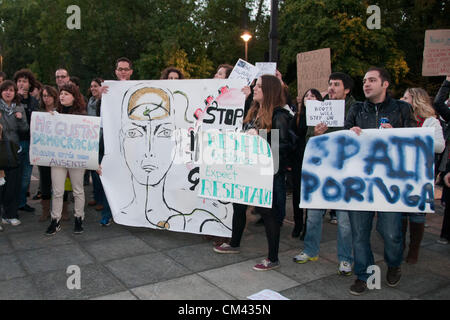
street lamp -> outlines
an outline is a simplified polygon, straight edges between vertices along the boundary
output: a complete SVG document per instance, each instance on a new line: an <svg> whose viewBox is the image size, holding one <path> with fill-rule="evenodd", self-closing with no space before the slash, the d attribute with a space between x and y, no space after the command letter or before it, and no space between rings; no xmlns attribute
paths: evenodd
<svg viewBox="0 0 450 320"><path fill-rule="evenodd" d="M252 37L252 35L246 31L245 33L240 36L243 40L245 43L245 59L247 62L248 58L248 42Z"/></svg>

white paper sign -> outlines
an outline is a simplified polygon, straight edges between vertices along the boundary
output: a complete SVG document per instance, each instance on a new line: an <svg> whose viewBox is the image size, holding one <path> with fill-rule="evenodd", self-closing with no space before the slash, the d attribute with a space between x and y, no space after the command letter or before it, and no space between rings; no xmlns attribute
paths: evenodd
<svg viewBox="0 0 450 320"><path fill-rule="evenodd" d="M306 108L307 126L315 126L320 123L325 123L329 127L343 127L345 118L345 100L327 100L323 101L311 100L306 100Z"/></svg>
<svg viewBox="0 0 450 320"><path fill-rule="evenodd" d="M211 80L184 80L126 81L108 81L104 84L109 86L108 93L102 96L102 118L106 154L102 161L103 174L101 178L115 222L124 225L146 227L156 229L231 237L232 212L232 204L197 197L197 193L200 186L199 173L198 143L203 127L233 130L241 130L245 96L241 91L243 81L235 80L209 79Z"/></svg>
<svg viewBox="0 0 450 320"><path fill-rule="evenodd" d="M99 134L100 130L100 117L84 116L64 114L51 114L47 112L33 112L31 118L30 131L31 135L30 140L30 162L32 165L56 167L77 168L82 168L94 170L98 169Z"/></svg>
<svg viewBox="0 0 450 320"><path fill-rule="evenodd" d="M272 208L273 168L273 158L269 143L264 139L257 135L250 135L238 132L222 132L216 131L204 131L201 146L201 155L203 160L200 166L200 187L198 193L200 197L215 199L227 202L239 203L254 206Z"/></svg>
<svg viewBox="0 0 450 320"><path fill-rule="evenodd" d="M265 289L263 290L247 297L250 300L290 300L277 292L269 289Z"/></svg>
<svg viewBox="0 0 450 320"><path fill-rule="evenodd" d="M255 66L241 59L239 59L236 64L231 73L228 79L243 79L248 87L253 81L256 77L259 71L259 69Z"/></svg>
<svg viewBox="0 0 450 320"><path fill-rule="evenodd" d="M403 212L434 212L434 129L429 127L423 128L364 129L360 136L349 130L343 130L310 138L305 149L302 171L301 208L356 210L364 211Z"/></svg>
<svg viewBox="0 0 450 320"><path fill-rule="evenodd" d="M274 62L256 62L255 65L259 70L259 72L256 77L257 78L263 75L268 74L276 76L276 72L277 64Z"/></svg>

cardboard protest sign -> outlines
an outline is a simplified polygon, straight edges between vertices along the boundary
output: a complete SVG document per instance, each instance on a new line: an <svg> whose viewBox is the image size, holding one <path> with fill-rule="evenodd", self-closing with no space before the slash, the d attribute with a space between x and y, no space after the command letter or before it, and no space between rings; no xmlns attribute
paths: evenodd
<svg viewBox="0 0 450 320"><path fill-rule="evenodd" d="M204 131L201 146L201 155L203 160L200 166L200 185L198 196L207 198L262 207L272 208L273 166L272 152L267 141L258 135L250 135L238 132L221 132L217 130L211 130L209 131Z"/></svg>
<svg viewBox="0 0 450 320"><path fill-rule="evenodd" d="M276 72L277 64L274 62L256 62L255 65L259 70L259 72L256 76L255 78L258 78L263 75L268 74L276 76Z"/></svg>
<svg viewBox="0 0 450 320"><path fill-rule="evenodd" d="M306 112L307 126L315 126L320 123L325 123L329 127L343 127L345 118L345 100L328 100L324 101L310 100L306 100Z"/></svg>
<svg viewBox="0 0 450 320"><path fill-rule="evenodd" d="M302 97L307 90L311 88L315 88L321 92L326 91L328 87L328 79L331 72L331 53L330 48L321 49L297 54L297 69L298 91L298 95Z"/></svg>
<svg viewBox="0 0 450 320"><path fill-rule="evenodd" d="M245 81L245 85L249 86L253 81L256 77L259 71L259 69L255 66L245 61L246 60L239 59L236 64L231 73L228 79L241 79Z"/></svg>
<svg viewBox="0 0 450 320"><path fill-rule="evenodd" d="M102 161L103 174L101 178L115 222L125 225L145 227L164 230L214 235L226 237L231 236L232 215L233 211L232 204L198 197L198 190L201 186L199 178L199 168L200 164L199 149L201 133L204 128L217 128L236 131L242 128L245 95L241 91L243 81L212 79L208 80L109 81L104 84L110 87L107 93L102 96L102 119L106 154Z"/></svg>
<svg viewBox="0 0 450 320"><path fill-rule="evenodd" d="M30 142L30 162L32 165L56 167L77 168L83 168L93 170L98 170L99 133L100 131L100 118L96 117L62 114L51 114L47 112L32 112L30 128L31 135Z"/></svg>
<svg viewBox="0 0 450 320"><path fill-rule="evenodd" d="M399 128L397 129L364 129L359 137L352 131L344 130L310 138L305 151L302 171L301 208L332 209L367 211L400 212L434 212L434 128Z"/></svg>
<svg viewBox="0 0 450 320"><path fill-rule="evenodd" d="M422 76L435 76L450 75L450 29L446 30L427 30L425 34L422 71Z"/></svg>

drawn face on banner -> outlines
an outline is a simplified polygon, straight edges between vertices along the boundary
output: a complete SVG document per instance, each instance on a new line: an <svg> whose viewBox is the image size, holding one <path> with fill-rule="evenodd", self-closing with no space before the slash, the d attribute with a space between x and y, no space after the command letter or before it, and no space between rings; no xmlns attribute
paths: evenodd
<svg viewBox="0 0 450 320"><path fill-rule="evenodd" d="M122 105L122 115L121 144L126 163L134 179L141 185L156 185L165 177L173 161L175 141L172 137L175 130L173 115L173 102L169 93L162 89L150 87L142 87L135 90L131 89L126 95Z"/></svg>

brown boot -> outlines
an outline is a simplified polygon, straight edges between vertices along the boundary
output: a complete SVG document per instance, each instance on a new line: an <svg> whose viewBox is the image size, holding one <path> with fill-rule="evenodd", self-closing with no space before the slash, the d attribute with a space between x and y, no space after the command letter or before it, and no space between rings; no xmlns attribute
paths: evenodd
<svg viewBox="0 0 450 320"><path fill-rule="evenodd" d="M408 255L406 259L406 262L410 264L416 264L418 260L418 256L420 247L420 244L423 238L424 232L424 223L416 223L410 222L410 242Z"/></svg>
<svg viewBox="0 0 450 320"><path fill-rule="evenodd" d="M47 221L49 219L50 215L50 199L44 200L42 198L41 202L42 210L42 214L39 219L38 221L41 222Z"/></svg>
<svg viewBox="0 0 450 320"><path fill-rule="evenodd" d="M68 210L68 201L64 201L63 203L62 214L62 220L65 221L69 221L70 219L69 213Z"/></svg>

